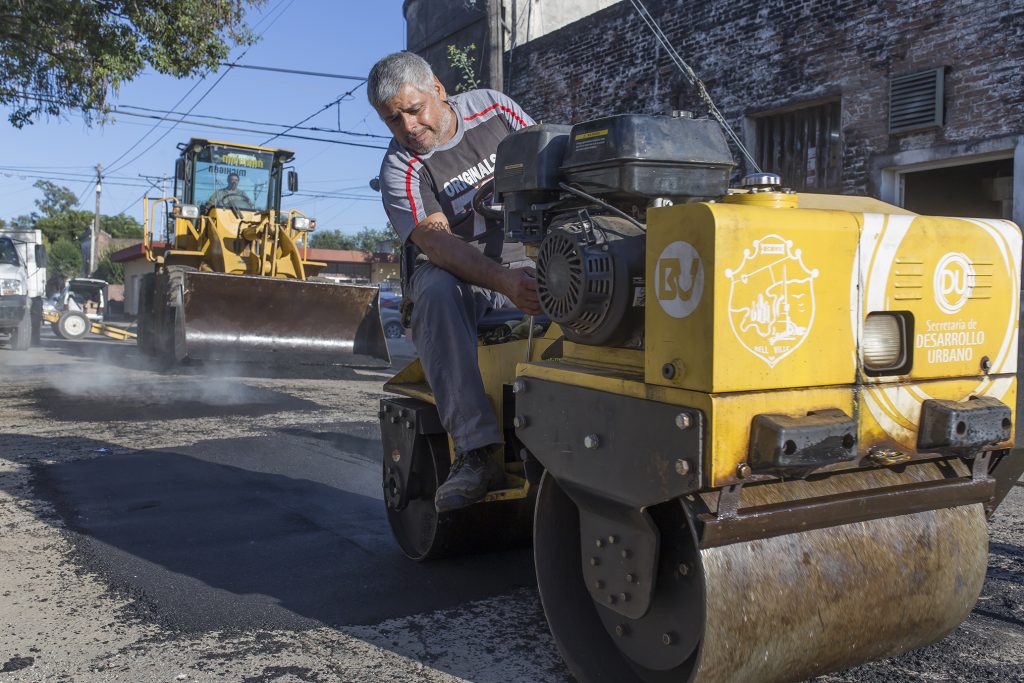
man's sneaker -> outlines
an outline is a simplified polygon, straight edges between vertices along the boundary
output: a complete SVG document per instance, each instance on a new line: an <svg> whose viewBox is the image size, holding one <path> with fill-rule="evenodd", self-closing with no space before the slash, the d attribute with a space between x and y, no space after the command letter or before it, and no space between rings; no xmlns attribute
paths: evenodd
<svg viewBox="0 0 1024 683"><path fill-rule="evenodd" d="M447 479L437 490L435 496L435 506L438 512L446 512L468 506L481 500L490 488L497 488L504 482L503 469L494 456L501 446L487 446L464 453L457 453Z"/></svg>

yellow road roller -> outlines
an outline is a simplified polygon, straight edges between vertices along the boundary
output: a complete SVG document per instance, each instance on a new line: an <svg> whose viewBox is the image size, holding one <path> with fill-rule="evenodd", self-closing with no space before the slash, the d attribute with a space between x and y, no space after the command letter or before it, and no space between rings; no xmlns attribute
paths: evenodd
<svg viewBox="0 0 1024 683"><path fill-rule="evenodd" d="M539 592L554 641L579 681L741 683L799 681L926 645L944 637L967 616L979 595L987 565L987 519L1024 469L1024 459L1013 449L1022 232L1008 220L924 217L869 198L791 193L771 173L748 177L740 189L728 188L732 165L725 139L714 121L624 114L570 126L543 124L514 133L499 147L493 188L504 209L507 238L525 243L535 255L541 304L554 324L536 339L480 348L480 364L493 407L505 424L507 486L471 508L440 516L433 510L433 492L446 475L452 453L419 368L414 363L390 380L381 409L386 510L398 542L415 560L484 547L481 540L528 538L530 514Z"/></svg>
<svg viewBox="0 0 1024 683"><path fill-rule="evenodd" d="M379 315L376 286L343 285L317 276L328 264L309 259L308 236L316 222L296 211L281 211L281 194L298 190L298 173L285 167L294 158L292 151L194 138L179 146L173 197L144 198L144 252L155 268L141 281L137 344L145 354L175 361L200 360L258 361L277 364L310 363L373 364L390 361ZM157 220L157 209L164 209L165 223Z"/></svg>

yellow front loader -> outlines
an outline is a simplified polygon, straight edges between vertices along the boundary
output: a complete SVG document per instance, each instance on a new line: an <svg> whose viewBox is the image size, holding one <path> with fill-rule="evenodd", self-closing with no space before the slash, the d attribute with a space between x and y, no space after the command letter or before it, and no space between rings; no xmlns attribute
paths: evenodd
<svg viewBox="0 0 1024 683"><path fill-rule="evenodd" d="M179 360L226 360L283 363L373 363L390 360L379 317L377 287L340 284L316 277L326 264L307 259L307 237L315 222L295 211L283 212L280 207L285 177L289 191L297 190L297 175L284 167L293 157L291 151L197 139L180 146L181 154L175 166L175 196L145 203L145 252L155 269L142 280L137 341L144 354ZM154 218L161 204L166 208L166 228L160 236Z"/></svg>
<svg viewBox="0 0 1024 683"><path fill-rule="evenodd" d="M505 427L506 487L467 509L437 515L432 496L450 467L451 449L419 367L412 365L389 382L381 410L385 499L394 534L407 554L419 560L527 536L530 511L538 588L551 632L573 675L582 682L782 683L800 681L923 646L945 637L970 613L985 579L988 551L986 520L1024 469L1013 440L1017 385L1021 231L1008 220L923 217L869 198L792 194L770 175L752 179L742 191L727 189L732 163L722 133L711 120L617 115L569 127L543 124L512 134L498 149L495 186L504 206L506 234L535 250L541 304L555 324L539 339L481 348L480 363L492 405Z"/></svg>

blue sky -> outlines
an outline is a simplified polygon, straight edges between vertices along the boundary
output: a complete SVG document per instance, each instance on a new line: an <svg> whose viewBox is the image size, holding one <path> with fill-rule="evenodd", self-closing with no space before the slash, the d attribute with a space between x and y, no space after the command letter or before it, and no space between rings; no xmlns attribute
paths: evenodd
<svg viewBox="0 0 1024 683"><path fill-rule="evenodd" d="M18 131L7 122L8 109L0 107L0 219L32 212L41 193L31 186L41 174L79 194L81 209L94 209L95 185L89 178L98 162L112 171L103 186L100 211L105 214L126 213L142 221L142 196L149 184L139 176L172 176L177 144L195 136L260 145L269 135L179 124L157 142L172 125L157 120L117 115L111 124L86 126L80 114L72 112L60 119L42 119ZM302 125L387 136L389 132L366 102L365 86L355 81L224 67L202 79L178 80L146 70L111 99L117 106L186 112L195 105L189 119L202 115L289 125L297 123L355 87L354 94L310 119ZM378 0L368 3L345 0L269 0L265 7L250 16L249 24L263 37L254 47L234 49L230 60L244 65L284 68L364 77L379 56L405 48L405 25L400 0ZM331 197L289 196L284 207L297 208L318 220L318 229L337 229L353 234L363 227L383 228L386 218L378 196L367 184L377 174L383 150L280 137L268 145L294 150L301 194L336 195ZM292 134L384 146L388 140L293 129ZM284 128L202 119L214 123L278 132ZM125 109L144 114L153 114L141 109Z"/></svg>

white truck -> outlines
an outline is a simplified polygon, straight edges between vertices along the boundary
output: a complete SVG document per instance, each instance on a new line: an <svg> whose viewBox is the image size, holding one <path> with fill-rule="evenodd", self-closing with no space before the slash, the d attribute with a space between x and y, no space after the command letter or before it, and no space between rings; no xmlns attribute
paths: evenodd
<svg viewBox="0 0 1024 683"><path fill-rule="evenodd" d="M25 350L32 344L39 341L45 292L47 256L42 241L41 230L0 230L0 333L9 335L9 346L15 350Z"/></svg>

